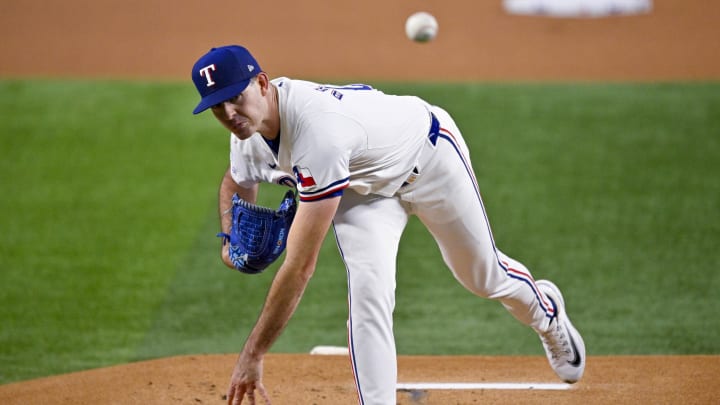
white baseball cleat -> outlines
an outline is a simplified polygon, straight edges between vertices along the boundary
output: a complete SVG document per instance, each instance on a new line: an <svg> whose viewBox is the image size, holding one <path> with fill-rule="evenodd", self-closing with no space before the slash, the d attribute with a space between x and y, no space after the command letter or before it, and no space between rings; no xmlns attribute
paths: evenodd
<svg viewBox="0 0 720 405"><path fill-rule="evenodd" d="M561 292L555 284L546 280L537 280L536 284L540 291L544 293L552 302L555 308L555 316L551 321L549 330L539 334L545 350L550 365L560 379L568 383L574 383L581 379L584 372L586 357L584 341L579 333L574 327L566 313L564 301Z"/></svg>

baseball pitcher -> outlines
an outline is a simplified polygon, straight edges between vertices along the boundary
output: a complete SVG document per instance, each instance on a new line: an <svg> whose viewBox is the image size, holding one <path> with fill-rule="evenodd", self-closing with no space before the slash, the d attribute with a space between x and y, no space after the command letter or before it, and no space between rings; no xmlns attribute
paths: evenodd
<svg viewBox="0 0 720 405"><path fill-rule="evenodd" d="M259 272L284 249L287 253L273 280L261 312L240 353L228 389L228 404L256 403L256 393L267 403L271 402L262 380L263 358L291 318L314 271L323 239L332 225L348 279L348 330L350 359L360 405L396 404L397 368L392 316L395 303L396 260L400 238L410 216L416 214L435 239L445 263L461 285L478 296L499 301L516 319L538 332L551 366L561 380L572 383L581 379L585 365L585 347L581 336L571 323L559 288L549 281L536 281L524 265L501 252L495 244L465 141L456 123L446 111L415 96L390 95L366 85L333 86L282 77L270 79L247 49L236 45L213 48L194 64L191 76L201 98L193 113L209 110L230 133L230 165L220 185L219 210L221 215L222 259L229 267L252 273ZM277 210L254 206L260 182L288 184L297 189L297 205L293 193L288 194Z"/></svg>

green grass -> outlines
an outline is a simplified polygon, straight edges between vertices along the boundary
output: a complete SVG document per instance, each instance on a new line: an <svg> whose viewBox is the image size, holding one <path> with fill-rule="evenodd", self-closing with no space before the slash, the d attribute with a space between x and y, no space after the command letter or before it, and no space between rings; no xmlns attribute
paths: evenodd
<svg viewBox="0 0 720 405"><path fill-rule="evenodd" d="M260 276L247 276L224 268L217 256L216 188L227 161L228 137L210 115L192 116L196 96L190 84L105 81L0 81L0 365L0 383L175 354L237 352L255 320L277 264ZM590 355L720 353L720 276L717 270L720 263L720 83L633 84L380 84L375 84L388 92L417 94L451 111L468 142L498 247L526 264L537 278L550 278L563 288L574 323L583 332ZM396 330L400 354L542 354L536 335L510 317L498 303L479 299L459 287L443 264L431 238L416 219L409 222L399 253ZM345 344L346 292L345 271L329 236L316 273L297 312L273 350L277 352L305 352L317 344ZM260 203L276 205L283 190L270 186L262 191Z"/></svg>

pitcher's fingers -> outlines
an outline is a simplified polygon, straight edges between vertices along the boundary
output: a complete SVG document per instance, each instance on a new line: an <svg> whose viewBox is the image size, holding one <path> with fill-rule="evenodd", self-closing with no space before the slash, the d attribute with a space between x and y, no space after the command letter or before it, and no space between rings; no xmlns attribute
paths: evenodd
<svg viewBox="0 0 720 405"><path fill-rule="evenodd" d="M244 395L244 388L239 388L233 385L232 384L228 391L227 397L228 401L228 405L239 405L242 403L242 399Z"/></svg>
<svg viewBox="0 0 720 405"><path fill-rule="evenodd" d="M271 402L263 385L259 383L258 390L260 393L266 404L267 405L271 405Z"/></svg>

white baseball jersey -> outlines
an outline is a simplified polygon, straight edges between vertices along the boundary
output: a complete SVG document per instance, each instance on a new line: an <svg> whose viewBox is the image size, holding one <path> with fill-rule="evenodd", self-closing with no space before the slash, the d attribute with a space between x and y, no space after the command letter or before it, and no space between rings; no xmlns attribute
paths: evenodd
<svg viewBox="0 0 720 405"><path fill-rule="evenodd" d="M233 180L241 186L249 188L255 184L264 182L268 183L283 184L291 187L295 187L295 178L289 173L283 172L277 168L277 158L266 141L262 137L259 133L255 133L249 138L243 141L231 133L230 140L230 169Z"/></svg>
<svg viewBox="0 0 720 405"><path fill-rule="evenodd" d="M371 194L391 196L402 186L417 163L418 156L426 139L431 122L428 104L416 97L387 95L366 85L330 86L305 81L277 78L272 81L278 90L281 123L279 147L275 154L259 133L244 141L231 136L231 172L234 180L241 185L247 186L257 182L284 183L291 172L296 177L299 196L302 201L310 201L338 195L347 187L362 195Z"/></svg>

